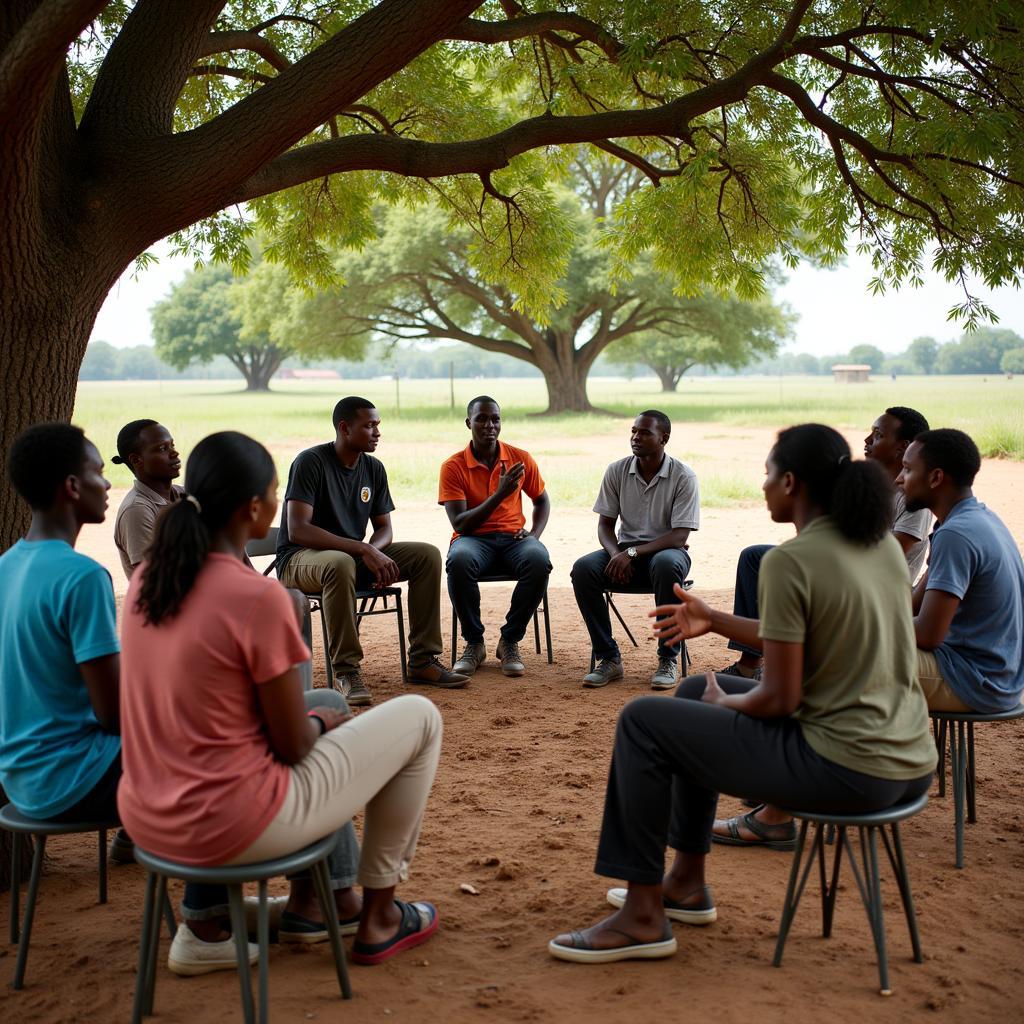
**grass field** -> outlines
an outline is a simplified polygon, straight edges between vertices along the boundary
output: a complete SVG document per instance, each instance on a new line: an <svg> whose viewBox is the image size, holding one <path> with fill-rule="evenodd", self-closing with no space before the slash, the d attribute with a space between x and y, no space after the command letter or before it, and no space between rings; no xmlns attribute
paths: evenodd
<svg viewBox="0 0 1024 1024"><path fill-rule="evenodd" d="M117 430L132 418L151 417L169 425L184 456L205 434L222 429L239 429L263 441L273 451L283 481L294 452L314 441L331 437L330 412L337 398L352 392L374 400L382 414L386 448L382 449L392 486L408 500L429 500L435 495L439 458L465 444L464 403L483 392L501 401L509 439L538 454L573 455L573 440L624 431L626 426L602 414L531 417L546 406L544 385L540 380L507 379L455 381L455 411L451 409L448 381L401 381L397 403L395 381L282 382L270 393L248 394L226 381L130 382L82 382L79 387L74 419L97 443L106 459L114 453ZM842 428L865 429L885 406L908 405L921 410L934 426L955 426L973 435L984 455L1024 460L1024 381L993 377L905 377L859 385L838 385L828 378L702 379L686 380L672 396L659 392L654 381L592 380L589 391L592 403L627 420L648 406L663 409L676 422L722 423L729 426L775 428L803 421L820 421ZM557 480L548 480L553 499L565 504L591 504L602 468L590 464L562 463ZM759 481L728 475L701 479L703 506L712 507L760 500ZM114 486L128 486L131 476L122 467L107 465ZM689 462L695 455L683 448L673 453ZM619 452L609 450L608 462Z"/></svg>

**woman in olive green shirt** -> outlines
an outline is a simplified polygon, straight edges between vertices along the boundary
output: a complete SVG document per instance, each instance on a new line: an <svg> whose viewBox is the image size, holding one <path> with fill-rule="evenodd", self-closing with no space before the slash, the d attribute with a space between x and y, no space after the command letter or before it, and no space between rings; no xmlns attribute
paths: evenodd
<svg viewBox="0 0 1024 1024"><path fill-rule="evenodd" d="M682 604L655 609L655 634L665 643L713 632L765 651L761 681L710 673L685 679L673 700L647 696L628 703L618 721L595 870L598 874L627 880L628 888L609 890L608 899L619 910L586 930L559 935L548 947L554 957L579 962L664 957L676 952L669 919L700 925L715 919L716 911L704 874L718 792L816 811L855 813L881 809L926 793L936 761L924 698L915 678L915 648L908 578L902 550L889 531L891 484L875 463L851 461L847 442L830 427L809 423L782 431L768 458L763 489L772 519L795 524L798 536L765 555L760 577L760 622L710 609L703 601L676 588ZM671 868L663 878L665 845L677 851Z"/></svg>

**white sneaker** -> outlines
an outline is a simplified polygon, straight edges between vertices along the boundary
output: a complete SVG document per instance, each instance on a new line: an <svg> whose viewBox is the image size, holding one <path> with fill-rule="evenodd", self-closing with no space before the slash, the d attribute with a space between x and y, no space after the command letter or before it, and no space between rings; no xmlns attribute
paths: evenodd
<svg viewBox="0 0 1024 1024"><path fill-rule="evenodd" d="M182 923L179 926L171 946L167 962L169 970L176 974L184 976L194 976L221 970L237 970L237 956L234 938L217 942L205 942L196 937L186 924ZM248 942L249 963L254 964L258 958L258 945Z"/></svg>

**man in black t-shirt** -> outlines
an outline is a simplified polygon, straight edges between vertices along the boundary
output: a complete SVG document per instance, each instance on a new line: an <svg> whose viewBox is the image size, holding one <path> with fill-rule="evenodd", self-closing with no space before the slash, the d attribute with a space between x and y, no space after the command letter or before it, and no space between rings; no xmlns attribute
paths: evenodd
<svg viewBox="0 0 1024 1024"><path fill-rule="evenodd" d="M440 593L441 555L434 545L416 542L393 543L390 513L394 509L383 464L371 455L380 439L380 416L370 400L350 396L339 401L334 410L335 440L303 451L294 462L289 473L278 545L277 575L286 586L322 596L335 684L351 705L370 705L373 699L359 671L363 653L355 623L355 590L390 587L402 579L409 581L409 681L448 688L463 687L468 677L450 671L441 664ZM368 541L364 541L368 522L374 529Z"/></svg>

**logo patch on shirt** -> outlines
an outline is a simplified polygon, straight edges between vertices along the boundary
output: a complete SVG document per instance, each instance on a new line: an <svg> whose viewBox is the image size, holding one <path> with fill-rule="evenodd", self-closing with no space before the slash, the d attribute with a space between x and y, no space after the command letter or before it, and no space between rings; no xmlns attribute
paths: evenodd
<svg viewBox="0 0 1024 1024"><path fill-rule="evenodd" d="M360 498L363 503L368 503L370 499L371 495L371 490L368 486L363 486L360 491Z"/></svg>

